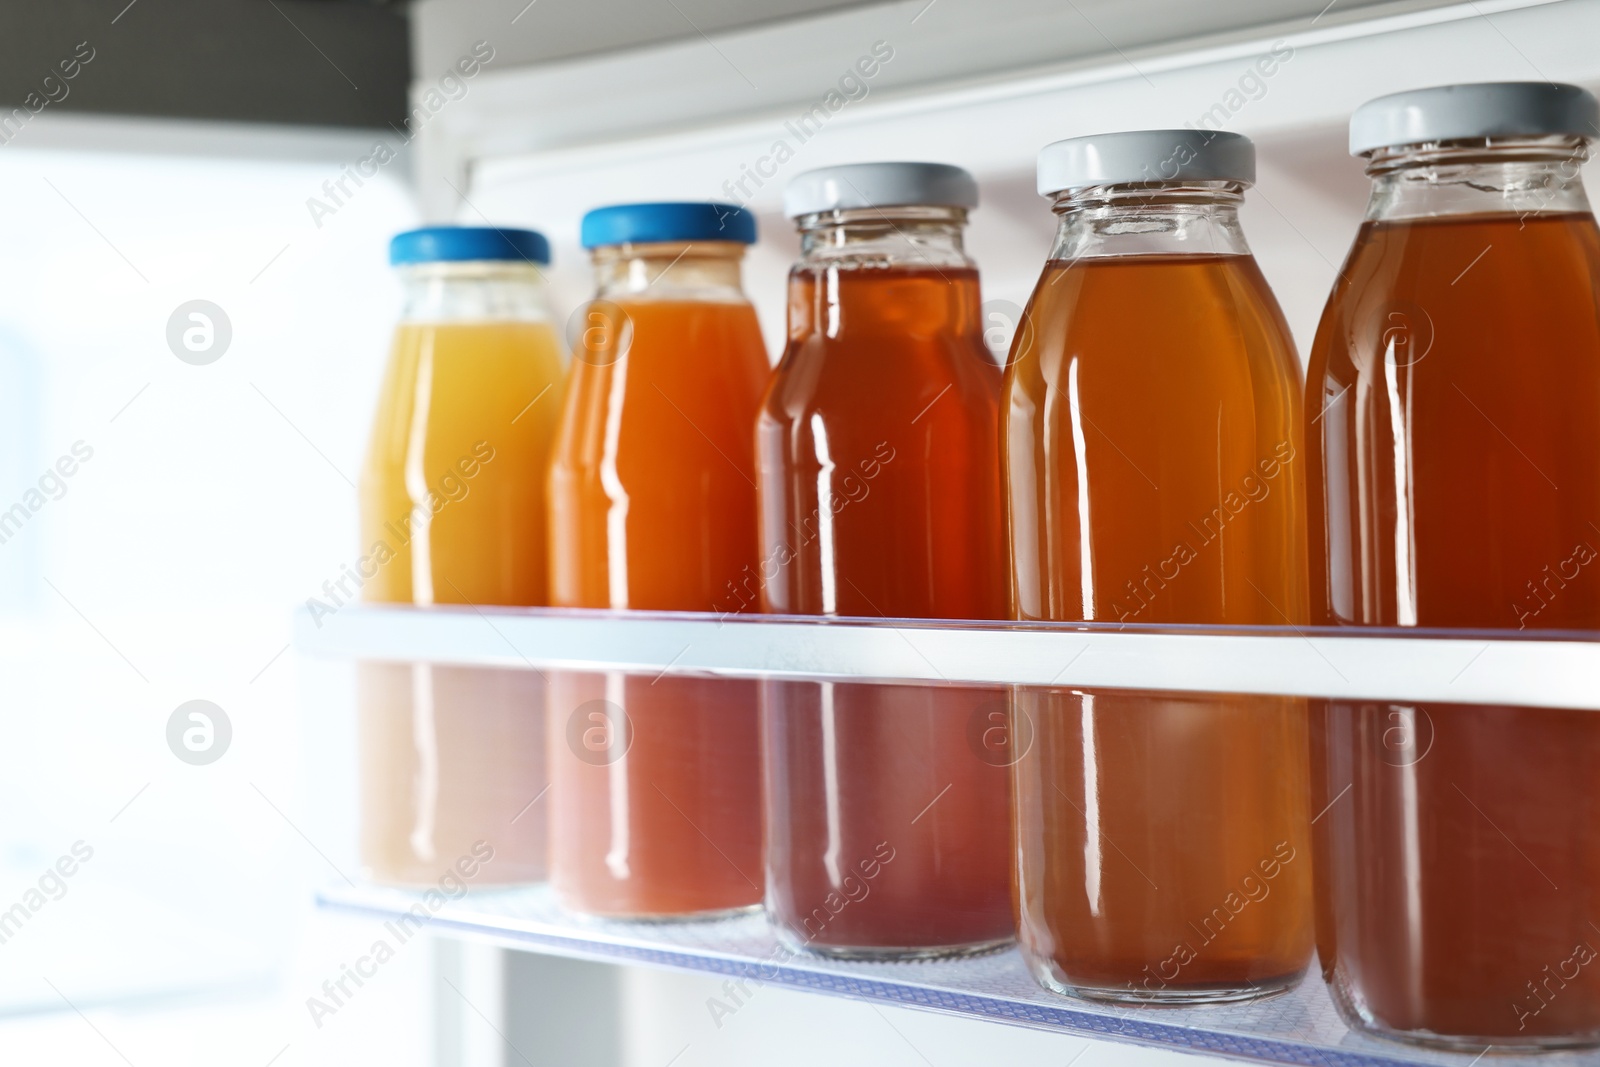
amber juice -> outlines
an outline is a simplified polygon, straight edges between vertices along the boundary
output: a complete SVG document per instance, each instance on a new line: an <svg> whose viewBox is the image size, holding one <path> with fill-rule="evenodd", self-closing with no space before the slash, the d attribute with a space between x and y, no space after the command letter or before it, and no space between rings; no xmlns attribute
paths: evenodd
<svg viewBox="0 0 1600 1067"><path fill-rule="evenodd" d="M602 279L613 278L576 353L549 480L552 599L560 607L721 611L729 587L756 565L755 470L750 435L769 367L754 311L738 290L738 246L718 241L597 254ZM631 918L675 917L754 907L762 899L762 831L756 682L740 680L553 672L550 705L552 882L566 905L588 913ZM629 290L630 261L649 282Z"/></svg>
<svg viewBox="0 0 1600 1067"><path fill-rule="evenodd" d="M998 367L981 343L978 275L956 251L940 261L936 234L923 235L925 254L865 265L802 261L789 276L789 345L771 383L757 427L762 534L761 605L774 612L900 618L999 618L1005 611L1005 575L998 459ZM793 945L824 954L865 957L938 955L987 950L1011 939L1006 765L973 741L973 724L1005 709L1002 693L967 687L771 682L763 690L768 820L768 909L782 937ZM946 225L910 218L896 220L901 230Z"/></svg>
<svg viewBox="0 0 1600 1067"><path fill-rule="evenodd" d="M1314 623L1489 628L1510 631L1600 629L1600 238L1576 180L1537 183L1545 199L1524 213L1505 210L1512 198L1482 194L1555 168L1555 161L1509 165L1491 173L1469 161L1442 168L1440 181L1380 177L1374 219L1364 225L1335 286L1313 348L1307 401L1310 465L1319 477L1310 494ZM1317 828L1320 956L1341 1008L1360 1024L1384 1032L1465 1047L1588 1044L1600 1039L1600 822L1600 792L1594 787L1600 728L1592 712L1490 706L1327 702L1312 706L1314 804L1328 809ZM1434 215L1390 218L1378 207L1425 198Z"/></svg>
<svg viewBox="0 0 1600 1067"><path fill-rule="evenodd" d="M1142 624L1300 625L1307 617L1302 527L1303 487L1298 369L1282 315L1236 229L1233 192L1203 189L1067 209L1057 250L1030 300L1006 376L1005 455L1016 618ZM1064 688L1019 691L1013 733L1036 738L1015 769L1019 941L1039 979L1057 990L1116 1000L1182 1002L1248 998L1288 987L1310 961L1312 933L1304 703L1288 698L1094 691ZM1103 227L1133 212L1158 238L1122 239ZM1222 251L1170 252L1187 244Z"/></svg>

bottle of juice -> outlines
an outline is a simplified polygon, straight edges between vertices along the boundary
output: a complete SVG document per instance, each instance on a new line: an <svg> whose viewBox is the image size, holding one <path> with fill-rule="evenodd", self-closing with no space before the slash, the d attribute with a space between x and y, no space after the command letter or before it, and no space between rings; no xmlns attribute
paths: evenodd
<svg viewBox="0 0 1600 1067"><path fill-rule="evenodd" d="M908 618L988 619L1004 616L1005 572L998 456L999 369L982 342L978 275L962 244L966 215L977 203L977 184L960 168L921 162L831 167L797 176L786 190L785 209L801 229L802 257L790 273L788 345L768 388L757 426L762 552L759 573L762 609L782 613ZM792 946L831 956L900 958L982 952L1011 940L1005 764L969 742L969 724L1005 707L1001 692L961 687L768 681L762 690L766 780L768 910L780 936Z"/></svg>
<svg viewBox="0 0 1600 1067"><path fill-rule="evenodd" d="M361 477L361 550L354 571L366 600L404 604L547 605L544 476L549 461L564 369L539 267L549 262L548 243L536 232L509 229L437 227L400 234L391 243L390 256L404 283L404 303ZM543 682L535 672L362 663L360 671L364 867L375 880L434 884L481 841L494 854L473 879L479 882L537 881L546 875L546 826L543 810L523 811L544 782Z"/></svg>
<svg viewBox="0 0 1600 1067"><path fill-rule="evenodd" d="M712 612L724 608L726 590L757 562L755 470L751 433L769 365L754 311L740 287L744 249L757 238L752 214L711 202L618 205L591 211L582 222L582 241L592 252L599 292L582 317L549 480L552 601L566 607ZM756 682L730 679L560 672L551 681L552 883L568 908L627 919L696 916L755 907L762 901L760 778Z"/></svg>
<svg viewBox="0 0 1600 1067"><path fill-rule="evenodd" d="M1254 177L1254 145L1239 134L1166 129L1090 136L1053 143L1039 154L1038 187L1060 219L1056 241L1013 345L1006 374L1004 447L1015 619L1139 624L1300 625L1307 620L1299 368L1283 317L1247 246L1236 212ZM1313 947L1304 701L1284 698L1060 689L1019 690L1012 732L1034 741L1014 767L1019 943L1040 982L1059 992L1112 1001L1186 1003L1247 999L1287 989L1301 978Z"/></svg>
<svg viewBox="0 0 1600 1067"><path fill-rule="evenodd" d="M1600 108L1591 94L1568 84L1462 84L1402 93L1368 102L1351 119L1350 145L1374 182L1368 213L1329 299L1313 348L1308 384L1312 621L1317 624L1539 631L1600 628L1600 237L1578 173L1590 141L1600 134ZM1337 1004L1353 1027L1432 1044L1533 1048L1600 1043L1600 787L1600 721L1592 712L1468 705L1317 702L1312 711L1313 806L1326 811L1316 826L1319 954Z"/></svg>

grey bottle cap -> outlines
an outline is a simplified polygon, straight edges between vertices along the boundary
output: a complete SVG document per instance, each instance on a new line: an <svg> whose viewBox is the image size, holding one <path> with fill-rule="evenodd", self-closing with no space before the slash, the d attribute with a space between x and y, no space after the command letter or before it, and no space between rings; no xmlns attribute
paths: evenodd
<svg viewBox="0 0 1600 1067"><path fill-rule="evenodd" d="M1600 105L1593 94L1575 85L1539 82L1463 83L1384 95L1361 105L1351 116L1349 135L1349 153L1359 156L1383 147L1442 141L1513 136L1573 135L1594 139L1600 136Z"/></svg>
<svg viewBox="0 0 1600 1067"><path fill-rule="evenodd" d="M1108 133L1066 139L1051 143L1039 152L1037 168L1037 190L1044 196L1080 187L1147 182L1229 181L1252 185L1255 179L1255 150L1252 141L1240 134L1213 130L1175 129Z"/></svg>
<svg viewBox="0 0 1600 1067"><path fill-rule="evenodd" d="M964 169L947 164L910 162L878 162L835 166L812 170L796 175L785 188L784 207L786 216L792 218L828 211L915 205L975 208L978 203L978 186L972 175Z"/></svg>

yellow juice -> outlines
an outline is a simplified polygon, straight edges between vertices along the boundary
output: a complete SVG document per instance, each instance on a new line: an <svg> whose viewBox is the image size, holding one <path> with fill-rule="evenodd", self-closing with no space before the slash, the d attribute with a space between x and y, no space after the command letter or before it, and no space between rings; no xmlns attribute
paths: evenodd
<svg viewBox="0 0 1600 1067"><path fill-rule="evenodd" d="M546 478L565 374L555 332L546 321L405 322L399 324L361 479L361 574L365 599L403 604L547 605Z"/></svg>
<svg viewBox="0 0 1600 1067"><path fill-rule="evenodd" d="M555 334L546 320L439 322L404 321L398 327L361 480L361 575L364 599L402 604L547 605L546 474L565 373ZM542 792L545 780L543 677L532 670L484 670L427 664L362 663L359 674L362 802L362 863L366 876L388 884L431 885L465 861L474 885L541 881L546 874L546 812L529 801Z"/></svg>

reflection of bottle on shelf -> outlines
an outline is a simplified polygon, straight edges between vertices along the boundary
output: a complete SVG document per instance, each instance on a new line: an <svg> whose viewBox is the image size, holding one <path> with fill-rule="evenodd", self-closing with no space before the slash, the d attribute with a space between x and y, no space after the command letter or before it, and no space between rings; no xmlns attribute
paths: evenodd
<svg viewBox="0 0 1600 1067"><path fill-rule="evenodd" d="M1060 141L1041 152L1038 184L1061 218L1056 242L1014 342L1007 374L1005 447L1016 617L1030 620L1257 625L1304 624L1306 608L1299 372L1284 319L1248 248L1236 214L1255 173L1253 145L1236 134L1176 130L1121 133ZM1119 1001L1185 1003L1247 999L1284 990L1301 979L1313 948L1304 701L1277 697L1039 689L1018 691L1014 728L1034 736L1015 768L1020 945L1036 975L1056 991Z"/></svg>
<svg viewBox="0 0 1600 1067"><path fill-rule="evenodd" d="M356 566L365 599L396 604L547 605L546 503L543 489L564 373L538 267L550 259L544 238L528 231L441 227L401 234L390 249L405 283L405 303L361 478L362 556ZM546 872L544 680L538 672L366 663L360 669L363 865L375 881L435 884L483 842L494 854L472 878L477 884L539 881Z"/></svg>
<svg viewBox="0 0 1600 1067"><path fill-rule="evenodd" d="M544 881L547 869L547 815L545 801L544 681L533 671L367 662L359 665L361 768L361 854L365 877L386 884L435 885L465 857L483 861L471 878L472 884L505 884ZM493 853L483 860L485 846Z"/></svg>
<svg viewBox="0 0 1600 1067"><path fill-rule="evenodd" d="M1578 174L1600 115L1594 96L1571 85L1520 83L1451 86L1403 93L1369 102L1351 120L1351 150L1365 157L1373 188L1369 211L1324 313L1311 356L1308 396L1313 623L1545 630L1600 628L1600 237ZM1600 1043L1600 792L1595 788L1600 724L1593 712L1486 706L1314 702L1312 715L1313 803L1317 810L1318 936L1322 966L1344 1015L1355 1027L1478 1051L1488 1045L1539 1047Z"/></svg>
<svg viewBox="0 0 1600 1067"><path fill-rule="evenodd" d="M1004 617L1005 568L998 467L999 369L982 342L978 274L962 245L967 212L977 204L977 183L960 168L938 164L887 163L833 167L799 176L788 186L785 208L801 229L803 254L789 276L789 346L774 374L758 424L763 556L760 574L764 610L801 614L977 619ZM768 818L768 908L781 936L797 947L835 956L904 958L984 951L1010 941L1007 770L972 739L971 722L1004 707L1004 693L980 688L769 681L762 689Z"/></svg>
<svg viewBox="0 0 1600 1067"><path fill-rule="evenodd" d="M575 328L573 378L565 400L550 481L552 603L566 607L701 611L729 610L729 592L756 564L754 465L750 435L768 364L755 313L740 287L741 261L755 234L754 216L724 204L626 204L592 211L583 222L583 244L592 249L599 290ZM564 672L551 672L549 738L551 764L552 884L567 907L594 914L638 918L696 917L753 907L761 902L761 829L755 683L745 680Z"/></svg>

